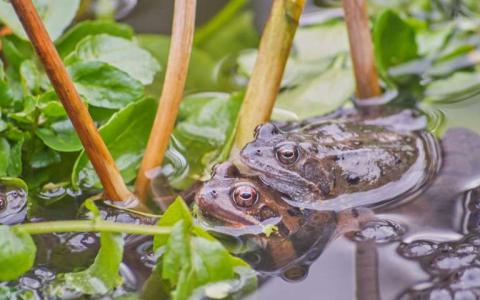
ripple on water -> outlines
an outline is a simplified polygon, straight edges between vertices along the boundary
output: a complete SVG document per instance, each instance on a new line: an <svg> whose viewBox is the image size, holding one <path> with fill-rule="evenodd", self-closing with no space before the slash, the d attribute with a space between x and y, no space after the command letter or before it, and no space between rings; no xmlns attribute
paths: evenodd
<svg viewBox="0 0 480 300"><path fill-rule="evenodd" d="M356 231L348 234L347 236L354 241L359 242L363 242L372 241L378 244L385 244L397 241L403 236L406 231L405 227L391 220L379 219L370 221L362 225L359 231Z"/></svg>

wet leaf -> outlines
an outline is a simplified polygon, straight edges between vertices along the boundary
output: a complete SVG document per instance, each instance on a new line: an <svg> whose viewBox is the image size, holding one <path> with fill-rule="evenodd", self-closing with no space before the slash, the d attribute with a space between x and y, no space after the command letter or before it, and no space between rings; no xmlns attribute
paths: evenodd
<svg viewBox="0 0 480 300"><path fill-rule="evenodd" d="M133 31L131 27L127 25L104 20L88 20L77 24L60 37L56 43L57 50L62 57L63 57L75 50L75 48L80 41L89 36L101 34L105 34L126 39L131 40L133 36Z"/></svg>
<svg viewBox="0 0 480 300"><path fill-rule="evenodd" d="M73 20L80 3L80 0L35 0L34 3L41 18L51 38L55 40L61 35L63 31ZM28 40L26 33L25 33L21 24L18 19L12 6L8 3L4 1L0 1L0 20L9 26L16 35L26 40Z"/></svg>
<svg viewBox="0 0 480 300"><path fill-rule="evenodd" d="M77 63L69 66L70 73L79 93L85 98L86 102L94 106L115 109L119 109L140 98L143 94L143 88L142 84L131 77L126 73L111 66L105 63L99 62L85 62L83 63Z"/></svg>
<svg viewBox="0 0 480 300"><path fill-rule="evenodd" d="M0 269L0 281L7 281L16 279L31 268L34 262L36 251L36 247L30 235L27 233L17 228L0 225L0 265L2 266Z"/></svg>
<svg viewBox="0 0 480 300"><path fill-rule="evenodd" d="M388 10L379 16L375 24L373 36L374 42L375 54L378 67L382 74L387 74L389 68L416 58L418 53L415 28L413 28L393 11L392 10Z"/></svg>
<svg viewBox="0 0 480 300"><path fill-rule="evenodd" d="M426 87L425 94L427 100L439 102L455 102L467 99L473 95L478 93L478 89L480 88L480 72L457 72L452 75L444 79L437 80L432 82Z"/></svg>
<svg viewBox="0 0 480 300"><path fill-rule="evenodd" d="M80 62L103 62L119 69L123 71L133 78L145 85L150 84L153 80L155 74L160 70L160 66L156 60L152 57L150 53L129 40L104 34L88 36L79 43L73 53L67 57L67 62L75 61Z"/></svg>
<svg viewBox="0 0 480 300"><path fill-rule="evenodd" d="M113 115L111 119L103 126L99 130L102 137L116 162L119 169L125 181L129 182L136 177L136 172L143 155L153 122L156 110L156 102L152 99L146 99L131 104ZM100 183L92 166L84 152L82 152L77 159L75 166L72 172L72 183L76 186L81 183L83 185L101 187Z"/></svg>

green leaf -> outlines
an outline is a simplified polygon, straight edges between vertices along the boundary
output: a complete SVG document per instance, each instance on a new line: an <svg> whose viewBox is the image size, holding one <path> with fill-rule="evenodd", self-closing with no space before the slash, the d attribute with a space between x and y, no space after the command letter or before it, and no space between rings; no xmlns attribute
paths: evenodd
<svg viewBox="0 0 480 300"><path fill-rule="evenodd" d="M131 27L127 25L110 21L100 20L88 20L77 24L69 30L57 40L56 44L57 50L63 58L74 50L79 42L88 36L102 34L107 34L111 36L114 36L131 40L133 36L133 31Z"/></svg>
<svg viewBox="0 0 480 300"><path fill-rule="evenodd" d="M229 146L228 142L233 133L243 96L241 93L231 95L223 93L201 93L184 98L181 104L176 126L174 130L174 136L177 142L180 146L178 150L188 160L189 172L180 174L169 178L171 184L178 188L182 188L190 185L193 181L203 177L205 168L217 161L224 148Z"/></svg>
<svg viewBox="0 0 480 300"><path fill-rule="evenodd" d="M1 37L2 47L2 52L8 64L12 66L16 69L18 69L23 61L31 58L34 54L33 48L30 43L19 38L13 35L8 36Z"/></svg>
<svg viewBox="0 0 480 300"><path fill-rule="evenodd" d="M90 105L101 107L115 109L123 108L128 104L140 98L143 94L143 87L141 83L132 78L126 73L111 66L105 63L99 62L87 62L73 64L68 68L74 82L79 92Z"/></svg>
<svg viewBox="0 0 480 300"><path fill-rule="evenodd" d="M77 10L79 6L80 0L37 0L33 2L51 38L55 40L60 36L65 28L71 23L75 16ZM22 26L17 17L13 8L9 3L0 0L0 20L10 27L16 35L26 40L28 40L26 33L24 31Z"/></svg>
<svg viewBox="0 0 480 300"><path fill-rule="evenodd" d="M278 98L275 107L277 109L289 111L295 114L295 119L299 120L310 117L322 115L335 110L339 107L355 93L355 83L352 71L351 69L337 68L332 68L324 73L304 81L304 82L294 88L288 89L281 93Z"/></svg>
<svg viewBox="0 0 480 300"><path fill-rule="evenodd" d="M178 222L183 220L184 227L189 228L193 225L193 218L190 211L188 207L182 198L178 197L167 209L158 223L159 226L174 226ZM162 246L166 244L168 240L168 237L161 235L154 236L153 250L158 250Z"/></svg>
<svg viewBox="0 0 480 300"><path fill-rule="evenodd" d="M145 149L156 112L156 104L154 100L150 99L146 99L131 104L113 115L109 122L100 128L100 133L115 160L120 171L125 181L128 182L136 177L136 173ZM75 166L72 172L72 183L76 186L80 184L88 186L101 186L94 170L85 153L83 151L77 159Z"/></svg>
<svg viewBox="0 0 480 300"><path fill-rule="evenodd" d="M73 61L86 62L103 62L115 67L123 71L135 79L146 85L152 82L155 74L160 70L160 66L150 53L129 40L104 34L88 36L81 41L77 46L75 51L67 58L67 62Z"/></svg>
<svg viewBox="0 0 480 300"><path fill-rule="evenodd" d="M295 36L293 49L294 49L295 56L298 60L307 61L314 61L332 57L340 53L346 53L349 51L348 36L345 22L333 21L312 26L304 26L299 28Z"/></svg>
<svg viewBox="0 0 480 300"><path fill-rule="evenodd" d="M22 171L22 167L21 152L23 144L23 137L19 137L19 141L17 141L12 147L8 140L4 138L0 138L0 177L16 177L20 175Z"/></svg>
<svg viewBox="0 0 480 300"><path fill-rule="evenodd" d="M193 47L191 54L190 63L185 87L186 91L194 92L205 91L218 90L218 85L215 79L215 71L216 63L208 53L200 49ZM137 36L140 45L152 54L162 67L167 65L170 42L170 36L147 34L142 34ZM157 73L152 84L147 87L147 93L158 98L161 94L166 69L164 68Z"/></svg>
<svg viewBox="0 0 480 300"><path fill-rule="evenodd" d="M204 50L212 56L216 60L217 60L229 54L236 53L244 49L257 48L259 40L258 34L255 28L254 28L252 12L247 11L235 17L230 19L218 30L210 34L208 38L202 41L202 43L195 45L199 48Z"/></svg>
<svg viewBox="0 0 480 300"><path fill-rule="evenodd" d="M395 66L416 58L418 54L415 29L402 19L392 10L388 10L381 14L375 24L373 36L374 41L375 53L377 64L382 74L386 75L390 67Z"/></svg>
<svg viewBox="0 0 480 300"><path fill-rule="evenodd" d="M436 80L427 85L425 92L426 100L438 102L455 102L470 98L472 96L478 94L478 90L480 86L480 73L478 72L457 72L450 76L444 79Z"/></svg>
<svg viewBox="0 0 480 300"><path fill-rule="evenodd" d="M0 225L0 265L2 266L0 269L0 281L8 281L16 279L31 268L34 262L36 251L36 247L30 235L27 233L17 228Z"/></svg>
<svg viewBox="0 0 480 300"><path fill-rule="evenodd" d="M82 145L80 141L72 124L69 119L62 119L64 120L57 121L51 124L47 127L41 128L35 131L35 134L49 147L57 151L64 152L74 152L82 150Z"/></svg>
<svg viewBox="0 0 480 300"><path fill-rule="evenodd" d="M177 284L178 280L178 275L185 266L190 263L190 259L189 234L191 224L189 224L183 220L180 220L173 225L172 230L167 242L162 265L162 275L163 279L170 280L173 284Z"/></svg>
<svg viewBox="0 0 480 300"><path fill-rule="evenodd" d="M57 280L53 283L53 291L58 294L75 292L88 295L102 295L116 287L122 282L122 278L119 274L119 267L122 260L124 241L121 234L105 233L100 234L101 247L92 265L84 271L72 273L67 273L59 275Z"/></svg>

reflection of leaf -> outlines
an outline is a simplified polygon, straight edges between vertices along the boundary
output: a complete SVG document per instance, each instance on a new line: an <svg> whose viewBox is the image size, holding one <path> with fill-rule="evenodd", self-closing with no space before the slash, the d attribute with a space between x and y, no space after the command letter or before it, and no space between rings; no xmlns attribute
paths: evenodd
<svg viewBox="0 0 480 300"><path fill-rule="evenodd" d="M61 35L63 31L72 21L75 16L77 10L80 2L80 0L36 0L34 2L38 12L50 36L54 40L56 39ZM0 0L0 19L12 29L16 35L26 40L28 39L21 24L18 19L13 8L10 4Z"/></svg>
<svg viewBox="0 0 480 300"><path fill-rule="evenodd" d="M355 84L353 77L352 71L348 69L333 68L320 75L305 81L296 87L286 90L279 95L275 107L280 109L289 111L295 113L298 119L321 115L332 111L339 107L350 97L354 94Z"/></svg>
<svg viewBox="0 0 480 300"><path fill-rule="evenodd" d="M30 235L16 228L0 225L0 265L2 266L0 269L0 281L7 281L16 279L32 267L35 259L36 247Z"/></svg>
<svg viewBox="0 0 480 300"><path fill-rule="evenodd" d="M69 70L73 80L79 92L89 104L100 107L109 108L114 108L119 109L136 100L143 95L143 87L141 83L135 80L125 73L105 63L97 62L87 62L85 63L79 63L69 66Z"/></svg>
<svg viewBox="0 0 480 300"><path fill-rule="evenodd" d="M67 61L91 62L96 61L106 63L119 69L127 73L128 75L146 85L152 82L155 73L159 71L160 67L157 61L152 57L150 53L136 45L135 43L126 39L112 36L104 34L85 37L77 46L75 51L67 57Z"/></svg>
<svg viewBox="0 0 480 300"><path fill-rule="evenodd" d="M90 295L101 295L106 293L121 283L122 279L119 273L119 268L123 255L123 248L124 242L121 234L116 234L104 232L100 234L101 247L93 264L87 269L81 272L61 274L53 285L54 290L61 295L62 292L71 293L72 290L78 293Z"/></svg>
<svg viewBox="0 0 480 300"><path fill-rule="evenodd" d="M387 10L381 15L380 15L375 24L373 38L374 39L375 53L377 64L382 74L387 74L389 68L400 64L417 57L417 46L415 29L412 27L391 10Z"/></svg>
<svg viewBox="0 0 480 300"><path fill-rule="evenodd" d="M88 36L100 34L106 34L127 39L131 39L133 36L133 31L128 25L101 20L87 20L89 21L84 21L76 25L59 38L59 39L56 43L57 49L60 55L63 57L73 51L78 43L84 38Z"/></svg>
<svg viewBox="0 0 480 300"><path fill-rule="evenodd" d="M116 162L119 169L125 181L128 182L135 178L137 169L142 158L153 122L156 110L156 104L154 100L150 99L146 99L130 104L112 116L112 118L103 126L99 130L102 137ZM91 164L83 151L77 159L72 175L72 182L76 187L81 180L82 184L100 186L100 183Z"/></svg>

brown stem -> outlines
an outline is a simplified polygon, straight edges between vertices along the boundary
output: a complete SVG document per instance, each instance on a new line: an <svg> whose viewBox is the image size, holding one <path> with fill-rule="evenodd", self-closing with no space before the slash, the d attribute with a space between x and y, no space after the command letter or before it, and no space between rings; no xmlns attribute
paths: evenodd
<svg viewBox="0 0 480 300"><path fill-rule="evenodd" d="M262 123L269 121L280 86L286 63L288 59L293 40L303 8L305 4L305 0L274 0L269 19L263 32L257 58L251 78L247 88L245 98L240 111L235 142L231 153L234 154L248 142L252 139L252 134L256 126Z"/></svg>
<svg viewBox="0 0 480 300"><path fill-rule="evenodd" d="M125 185L112 157L98 132L96 127L86 107L81 100L79 95L44 26L31 0L12 0L11 2L42 63L49 78L72 123L99 178L105 190L106 195L110 200L119 201L130 199L132 195Z"/></svg>
<svg viewBox="0 0 480 300"><path fill-rule="evenodd" d="M183 95L188 69L193 40L195 25L195 20L196 0L176 0L175 3L172 33L172 40L170 48L166 74L158 109L141 166L138 172L135 189L136 193L140 200L145 201L148 191L150 179L146 175L147 171L161 165L166 151L171 134L173 130L178 111Z"/></svg>
<svg viewBox="0 0 480 300"><path fill-rule="evenodd" d="M357 89L357 96L361 99L375 97L381 95L381 89L379 85L379 81L375 65L375 60L371 35L368 22L368 17L366 0L342 0L345 13L345 19L347 24L350 46L350 50L353 63Z"/></svg>
<svg viewBox="0 0 480 300"><path fill-rule="evenodd" d="M378 253L375 243L371 241L357 243L355 262L356 284L356 298L360 300L376 300L381 299L380 296L379 280Z"/></svg>

